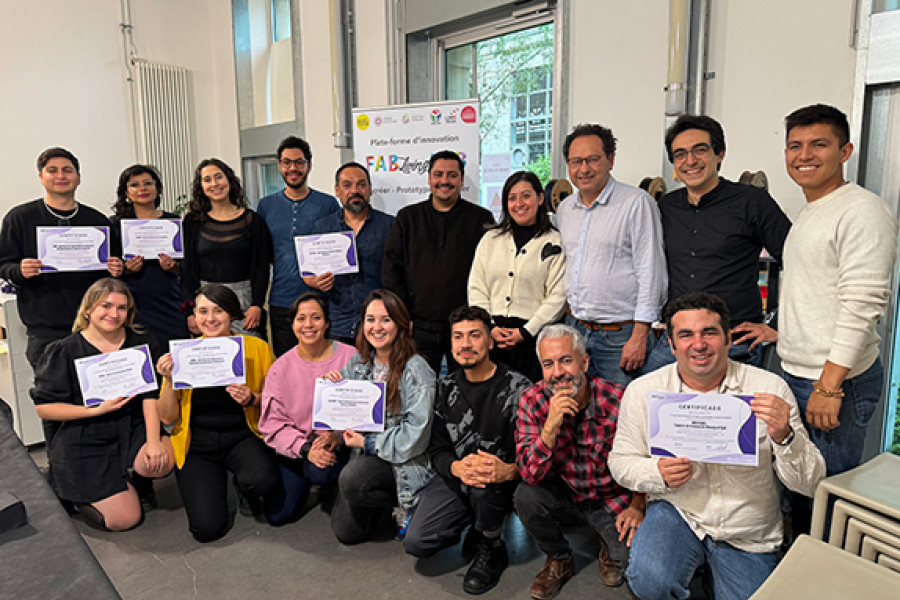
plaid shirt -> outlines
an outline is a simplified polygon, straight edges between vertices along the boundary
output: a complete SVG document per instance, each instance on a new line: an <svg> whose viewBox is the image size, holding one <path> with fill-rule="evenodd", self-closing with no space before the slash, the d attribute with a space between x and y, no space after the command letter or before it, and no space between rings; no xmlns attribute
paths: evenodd
<svg viewBox="0 0 900 600"><path fill-rule="evenodd" d="M631 493L617 484L612 478L607 462L615 433L623 387L586 375L592 398L586 408L573 417L565 417L558 433L555 447L551 450L541 438L541 431L548 415L551 395L543 381L527 389L520 399L516 424L516 457L521 476L526 483L534 485L541 481L548 471L555 471L571 489L573 501L601 500L612 515L617 515L631 503Z"/></svg>

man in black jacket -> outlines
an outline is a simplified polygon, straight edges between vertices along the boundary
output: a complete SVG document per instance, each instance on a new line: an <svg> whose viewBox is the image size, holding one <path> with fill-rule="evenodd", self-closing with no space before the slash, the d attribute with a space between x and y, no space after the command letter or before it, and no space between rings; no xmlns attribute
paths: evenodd
<svg viewBox="0 0 900 600"><path fill-rule="evenodd" d="M494 587L509 561L501 535L504 518L512 509L513 495L519 476L515 460L515 419L519 398L530 382L525 376L489 359L489 351L492 346L490 316L483 308L464 306L453 311L450 317L453 356L462 368L440 379L435 401L435 413L428 453L433 466L438 473L424 489L404 540L405 551L417 557L426 557L458 542L460 533L471 524L464 548L477 542L477 553L463 580L464 592L480 594Z"/></svg>
<svg viewBox="0 0 900 600"><path fill-rule="evenodd" d="M400 210L385 243L385 252L382 267L382 282L386 288L396 293L404 302L413 320L413 336L420 354L424 356L436 374L440 374L441 360L446 356L448 372L454 371L457 365L450 353L450 337L447 317L453 309L466 303L467 282L476 247L486 228L494 222L490 211L461 198L465 165L457 153L446 149L430 157L428 182L432 193L428 199Z"/></svg>

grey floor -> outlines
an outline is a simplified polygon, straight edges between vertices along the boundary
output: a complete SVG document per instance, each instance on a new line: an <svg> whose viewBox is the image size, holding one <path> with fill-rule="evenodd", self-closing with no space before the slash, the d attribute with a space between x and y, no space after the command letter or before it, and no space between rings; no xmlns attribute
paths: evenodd
<svg viewBox="0 0 900 600"><path fill-rule="evenodd" d="M392 539L388 521L379 540L349 548L338 543L331 532L328 515L317 505L298 522L276 529L263 522L236 514L234 527L225 538L210 544L199 544L190 536L174 477L155 482L160 507L148 514L146 520L138 529L121 533L104 533L88 527L76 517L72 519L124 600L172 600L236 598L300 598L407 599L471 598L461 588L467 564L461 559L459 546L448 549L429 559L418 560L405 554L400 543ZM485 594L485 598L528 598L531 581L543 565L544 557L516 517L509 518L504 535L510 550L510 565L497 587ZM584 528L569 533L576 556L576 574L560 592L559 600L586 598L597 600L632 599L627 587L607 588L599 580L596 567L597 543ZM38 465L47 462L42 450L31 452Z"/></svg>

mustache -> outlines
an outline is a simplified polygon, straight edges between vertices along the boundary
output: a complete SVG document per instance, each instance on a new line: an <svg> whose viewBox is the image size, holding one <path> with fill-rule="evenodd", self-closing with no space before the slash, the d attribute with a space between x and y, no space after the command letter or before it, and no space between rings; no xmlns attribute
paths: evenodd
<svg viewBox="0 0 900 600"><path fill-rule="evenodd" d="M561 375L557 377L550 378L549 382L551 386L557 386L563 383L569 383L574 385L575 379L573 375L568 374L564 375Z"/></svg>

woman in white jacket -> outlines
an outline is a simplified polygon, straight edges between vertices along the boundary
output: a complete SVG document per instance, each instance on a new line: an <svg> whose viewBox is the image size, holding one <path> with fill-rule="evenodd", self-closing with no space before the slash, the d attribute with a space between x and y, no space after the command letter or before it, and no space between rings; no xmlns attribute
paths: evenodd
<svg viewBox="0 0 900 600"><path fill-rule="evenodd" d="M565 255L562 250L560 234L550 221L544 201L543 188L537 176L531 172L520 171L511 175L505 182L502 193L502 221L485 234L477 247L468 283L468 300L470 305L482 307L492 315L493 325L491 333L494 344L492 360L503 363L534 381L541 380L541 370L535 351L535 338L545 325L555 322L563 315L566 301L564 286Z"/></svg>

